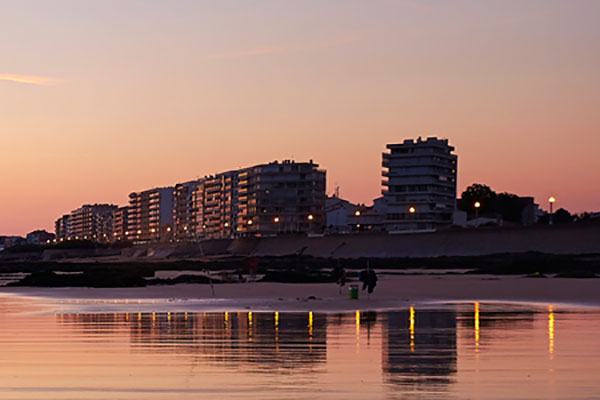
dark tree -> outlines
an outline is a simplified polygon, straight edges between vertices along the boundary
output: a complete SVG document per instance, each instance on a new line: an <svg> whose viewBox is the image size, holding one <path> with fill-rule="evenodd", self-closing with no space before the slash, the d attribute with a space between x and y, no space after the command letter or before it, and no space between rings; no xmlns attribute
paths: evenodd
<svg viewBox="0 0 600 400"><path fill-rule="evenodd" d="M516 223L522 223L523 210L525 206L525 202L517 195L509 193L495 193L489 186L481 184L472 184L462 193L461 198L458 202L458 208L468 213L471 217L475 215L475 203L479 201L480 205L478 212L479 216L495 217L500 216L504 221L508 221Z"/></svg>
<svg viewBox="0 0 600 400"><path fill-rule="evenodd" d="M480 203L479 215L493 211L492 204L497 195L489 186L475 183L466 188L466 190L462 193L461 198L458 203L458 208L470 214L474 214L475 210L474 206L476 202Z"/></svg>
<svg viewBox="0 0 600 400"><path fill-rule="evenodd" d="M571 213L566 210L567 209L561 208L554 213L553 218L553 222L556 223L570 223L574 221L574 216L570 214Z"/></svg>

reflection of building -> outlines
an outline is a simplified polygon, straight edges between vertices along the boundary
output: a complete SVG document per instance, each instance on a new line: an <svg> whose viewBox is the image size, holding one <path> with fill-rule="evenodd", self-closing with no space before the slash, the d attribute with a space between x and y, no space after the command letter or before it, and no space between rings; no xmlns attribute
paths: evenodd
<svg viewBox="0 0 600 400"><path fill-rule="evenodd" d="M451 375L457 372L457 319L455 311L440 311L422 310L416 311L412 309L405 311L386 313L387 319L384 323L382 354L383 371L388 381L402 386L413 385L417 388L432 383L449 383Z"/></svg>
<svg viewBox="0 0 600 400"><path fill-rule="evenodd" d="M162 188L156 188L140 192L134 192L129 195L129 232L128 239L138 243L170 240L171 234L173 215L173 187L166 187Z"/></svg>
<svg viewBox="0 0 600 400"><path fill-rule="evenodd" d="M326 333L327 317L323 314L315 315L307 313L287 313L283 314L238 312L228 313L182 313L58 314L57 318L59 322L83 329L92 334L111 333L125 326L129 331L131 344L134 350L145 351L183 353L210 362L218 362L224 365L237 368L242 364L246 370L303 369L326 361Z"/></svg>
<svg viewBox="0 0 600 400"><path fill-rule="evenodd" d="M451 225L456 203L457 156L453 153L454 147L448 145L448 141L431 137L424 140L406 140L400 144L391 144L387 145L388 152L383 154L383 184L384 188L383 193L387 211L385 223L388 231L407 230L434 229L441 226Z"/></svg>

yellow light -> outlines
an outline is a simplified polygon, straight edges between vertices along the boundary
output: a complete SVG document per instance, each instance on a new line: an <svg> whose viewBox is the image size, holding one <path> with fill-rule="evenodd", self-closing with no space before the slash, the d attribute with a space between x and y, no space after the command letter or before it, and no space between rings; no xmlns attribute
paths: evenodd
<svg viewBox="0 0 600 400"><path fill-rule="evenodd" d="M312 221L314 218L315 217L311 214L309 214L307 218L309 221Z"/></svg>
<svg viewBox="0 0 600 400"><path fill-rule="evenodd" d="M143 231L139 230L138 229L137 234L141 234L142 232Z"/></svg>
<svg viewBox="0 0 600 400"><path fill-rule="evenodd" d="M355 316L356 322L355 320L356 326L356 334L358 338L360 331L360 311L356 309Z"/></svg>
<svg viewBox="0 0 600 400"><path fill-rule="evenodd" d="M126 230L125 235L129 235L129 232L127 231Z"/></svg>
<svg viewBox="0 0 600 400"><path fill-rule="evenodd" d="M554 350L554 319L553 308L550 304L550 306L548 306L548 330L549 346L548 351L551 357L553 356Z"/></svg>
<svg viewBox="0 0 600 400"><path fill-rule="evenodd" d="M354 214L355 214L355 216L359 217L361 214L360 210L356 210Z"/></svg>
<svg viewBox="0 0 600 400"><path fill-rule="evenodd" d="M274 318L275 326L278 326L279 322L279 312L275 312L274 314Z"/></svg>
<svg viewBox="0 0 600 400"><path fill-rule="evenodd" d="M254 224L253 223L253 221L252 220L248 220L247 224L250 225Z"/></svg>
<svg viewBox="0 0 600 400"><path fill-rule="evenodd" d="M184 226L184 230L187 231L188 230L188 226Z"/></svg>
<svg viewBox="0 0 600 400"><path fill-rule="evenodd" d="M153 227L151 230L151 233L155 233L156 231L155 227L154 229Z"/></svg>
<svg viewBox="0 0 600 400"><path fill-rule="evenodd" d="M481 207L481 203L478 201L477 200L474 204L475 209L476 208L480 208Z"/></svg>
<svg viewBox="0 0 600 400"><path fill-rule="evenodd" d="M227 324L229 318L227 317L229 317L228 312L225 312L224 316L224 320Z"/></svg>
<svg viewBox="0 0 600 400"><path fill-rule="evenodd" d="M227 222L225 222L224 226L227 227L229 227L229 223Z"/></svg>
<svg viewBox="0 0 600 400"><path fill-rule="evenodd" d="M308 317L309 317L308 322L309 322L309 326L312 327L313 323L313 312L311 312L313 311L309 312Z"/></svg>
<svg viewBox="0 0 600 400"><path fill-rule="evenodd" d="M474 328L475 342L476 350L477 352L477 347L479 347L480 332L480 327L479 302L475 302L474 305Z"/></svg>
<svg viewBox="0 0 600 400"><path fill-rule="evenodd" d="M248 315L248 321L251 326L253 322L253 317L252 312L249 312Z"/></svg>
<svg viewBox="0 0 600 400"><path fill-rule="evenodd" d="M415 335L415 311L413 306L410 306L409 311L409 324L410 340L410 344L411 352L414 352L415 342L414 343Z"/></svg>
<svg viewBox="0 0 600 400"><path fill-rule="evenodd" d="M167 227L166 230L167 232L171 232L172 228L171 227Z"/></svg>
<svg viewBox="0 0 600 400"><path fill-rule="evenodd" d="M556 198L554 196L550 196L548 200L551 204L552 203L556 202Z"/></svg>
<svg viewBox="0 0 600 400"><path fill-rule="evenodd" d="M274 223L279 223L280 222L280 218L278 217L276 217L273 219Z"/></svg>
<svg viewBox="0 0 600 400"><path fill-rule="evenodd" d="M410 206L408 210L408 211L410 214L414 214L416 212L416 208L414 206Z"/></svg>

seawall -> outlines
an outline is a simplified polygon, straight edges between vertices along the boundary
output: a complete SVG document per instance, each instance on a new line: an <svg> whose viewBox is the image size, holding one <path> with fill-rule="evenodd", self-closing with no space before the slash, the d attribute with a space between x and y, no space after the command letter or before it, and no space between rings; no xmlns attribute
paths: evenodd
<svg viewBox="0 0 600 400"><path fill-rule="evenodd" d="M171 244L151 245L141 248L128 249L122 255L128 257L187 258L217 255L252 256L262 257L275 256L300 255L329 258L414 258L448 256L479 256L503 253L516 253L537 252L551 254L600 254L600 225L557 225L522 228L458 229L426 233L400 234L371 233L367 234L329 235L320 237L290 236L212 240L194 244L175 245Z"/></svg>

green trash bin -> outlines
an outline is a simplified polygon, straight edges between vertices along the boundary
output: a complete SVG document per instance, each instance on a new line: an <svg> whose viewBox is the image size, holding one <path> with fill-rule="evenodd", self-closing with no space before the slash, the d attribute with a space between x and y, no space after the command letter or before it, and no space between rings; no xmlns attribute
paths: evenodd
<svg viewBox="0 0 600 400"><path fill-rule="evenodd" d="M358 285L350 285L349 288L349 298L352 299L358 299L359 297L359 289Z"/></svg>

